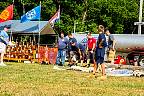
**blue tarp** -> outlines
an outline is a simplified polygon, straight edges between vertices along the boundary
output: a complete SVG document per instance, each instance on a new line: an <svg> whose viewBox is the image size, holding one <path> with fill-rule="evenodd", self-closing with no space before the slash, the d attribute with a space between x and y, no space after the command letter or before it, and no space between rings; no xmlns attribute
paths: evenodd
<svg viewBox="0 0 144 96"><path fill-rule="evenodd" d="M110 68L106 69L106 72L108 76L133 76L133 70L127 69L115 69Z"/></svg>

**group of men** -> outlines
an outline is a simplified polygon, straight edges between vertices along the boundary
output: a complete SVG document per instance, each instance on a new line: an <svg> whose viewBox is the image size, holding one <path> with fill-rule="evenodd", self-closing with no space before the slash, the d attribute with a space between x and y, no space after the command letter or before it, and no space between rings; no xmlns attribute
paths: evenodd
<svg viewBox="0 0 144 96"><path fill-rule="evenodd" d="M102 69L102 78L105 78L106 76L104 60L105 52L106 54L106 50L108 47L108 52L115 52L115 41L113 35L110 34L109 30L104 28L104 26L100 25L99 25L98 29L99 35L97 39L97 41L92 35L90 31L87 35L87 43L86 47L76 40L72 34L68 34L68 38L64 37L64 33L61 33L59 38L58 41L58 52L56 62L56 64L60 65L60 61L62 65L64 65L67 53L68 53L69 59L68 57L69 64L67 65L71 66L77 64L80 60L80 63L82 67L85 60L87 64L87 66L90 66L90 61L92 61L94 65L93 75L94 73L94 76L96 72L98 67L98 64L100 64ZM6 47L6 46L9 42L9 37L7 33L8 29L6 28L5 27L3 31L0 31L0 55L1 53L0 60L0 66L6 66L3 62L3 58L5 53ZM105 33L108 37L108 43L105 36L105 35ZM114 57L113 56L111 60L112 62L114 61ZM69 37L69 41L68 39Z"/></svg>
<svg viewBox="0 0 144 96"><path fill-rule="evenodd" d="M92 35L90 31L87 35L87 43L86 47L76 40L72 34L68 34L69 41L65 36L64 38L64 33L61 33L59 38L58 41L58 53L56 63L56 64L60 65L60 59L63 66L65 62L66 52L67 50L69 58L68 60L69 62L69 66L76 64L80 61L81 66L83 66L83 62L84 62L86 58L86 62L87 66L90 66L90 62L92 61L94 65L93 75L95 75L96 72L98 68L98 64L100 64L102 69L102 77L100 78L106 78L105 66L104 61L104 56L107 55L106 52L115 52L115 40L113 36L114 35L111 35L108 29L105 29L103 25L99 25L98 28L99 35L97 39L97 41ZM108 40L107 42L106 35L108 36ZM114 60L112 60L111 59L112 64ZM114 59L114 57L112 58Z"/></svg>

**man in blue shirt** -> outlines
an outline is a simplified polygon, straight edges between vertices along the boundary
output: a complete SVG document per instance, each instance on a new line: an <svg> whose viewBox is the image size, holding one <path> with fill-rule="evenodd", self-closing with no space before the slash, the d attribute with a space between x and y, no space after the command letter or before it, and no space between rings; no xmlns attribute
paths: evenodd
<svg viewBox="0 0 144 96"><path fill-rule="evenodd" d="M75 64L73 63L78 63L76 62L79 56L78 57L79 53L78 55L79 50L77 41L73 36L71 33L69 35L68 33L69 41L68 47L69 61L69 66L71 66Z"/></svg>
<svg viewBox="0 0 144 96"><path fill-rule="evenodd" d="M86 50L85 46L80 43L78 43L79 50L81 62L81 65L79 66L83 66L83 61L84 63L86 55L85 52L86 54Z"/></svg>
<svg viewBox="0 0 144 96"><path fill-rule="evenodd" d="M99 33L98 40L97 39L96 53L96 61L97 65L94 67L94 69L93 73L95 73L98 67L98 64L100 64L102 69L102 77L101 75L100 79L106 79L105 65L104 62L105 48L107 45L106 38L104 34L104 26L103 25L99 25L98 29Z"/></svg>
<svg viewBox="0 0 144 96"><path fill-rule="evenodd" d="M61 33L59 38L58 39L58 53L56 61L57 66L58 65L60 65L60 60L61 58L61 62L63 66L65 62L66 50L68 42L68 40L65 36L64 38L64 33Z"/></svg>
<svg viewBox="0 0 144 96"><path fill-rule="evenodd" d="M69 48L68 46L69 50L69 65L71 66L78 63L79 61L80 59L81 61L81 65L82 67L85 55L85 46L80 43L79 44L75 38L74 38L72 34L70 34L68 35L69 39Z"/></svg>
<svg viewBox="0 0 144 96"><path fill-rule="evenodd" d="M75 50L75 47L76 45L77 48L78 46L77 41L73 36L72 34L68 34L69 39L68 50L71 51ZM74 45L75 45L74 47L73 45Z"/></svg>
<svg viewBox="0 0 144 96"><path fill-rule="evenodd" d="M3 59L6 49L6 45L8 44L9 38L8 33L7 35L8 28L5 27L3 31L0 32L0 52L1 56L0 61L0 66L7 66L3 63Z"/></svg>

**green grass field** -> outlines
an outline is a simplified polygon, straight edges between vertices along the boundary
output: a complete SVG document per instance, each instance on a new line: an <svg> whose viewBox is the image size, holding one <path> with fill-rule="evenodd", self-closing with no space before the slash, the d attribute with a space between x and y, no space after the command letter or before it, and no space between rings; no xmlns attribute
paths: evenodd
<svg viewBox="0 0 144 96"><path fill-rule="evenodd" d="M53 65L45 65L33 64L13 63L9 63L5 63L9 66L5 67L0 67L0 96L144 96L144 78L130 77L108 77L108 79L104 81L101 81L95 78L88 78L89 73L84 73L77 71L69 70L61 71L57 70L53 70Z"/></svg>

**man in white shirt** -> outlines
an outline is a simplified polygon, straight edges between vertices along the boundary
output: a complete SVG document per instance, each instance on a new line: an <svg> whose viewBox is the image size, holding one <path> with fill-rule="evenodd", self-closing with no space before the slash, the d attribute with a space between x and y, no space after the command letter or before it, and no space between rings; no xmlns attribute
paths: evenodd
<svg viewBox="0 0 144 96"><path fill-rule="evenodd" d="M9 41L9 37L7 33L8 29L8 28L5 27L3 31L0 31L0 55L1 53L0 58L0 66L5 66L7 65L3 63L3 59L6 49L6 47Z"/></svg>

